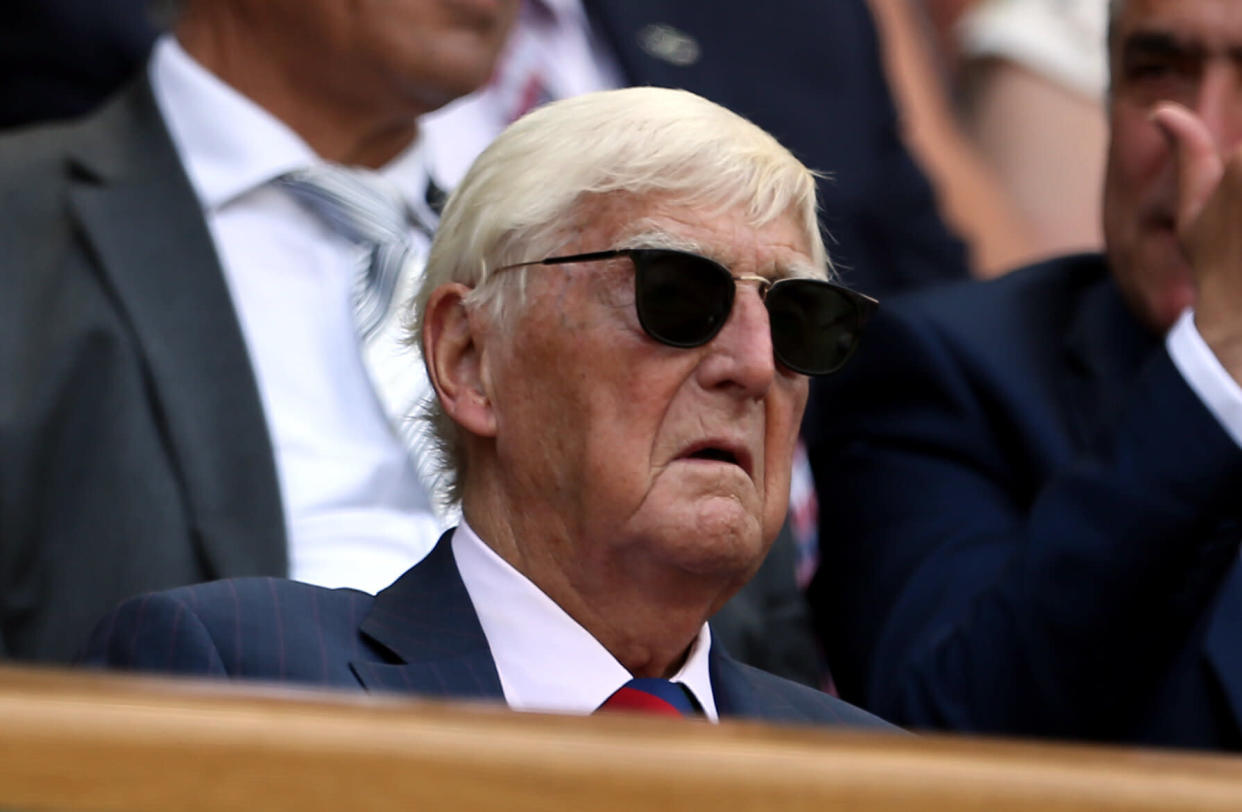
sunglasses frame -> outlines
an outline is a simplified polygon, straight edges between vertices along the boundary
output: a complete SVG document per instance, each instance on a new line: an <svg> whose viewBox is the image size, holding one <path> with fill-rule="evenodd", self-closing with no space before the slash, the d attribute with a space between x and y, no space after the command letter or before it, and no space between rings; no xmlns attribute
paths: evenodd
<svg viewBox="0 0 1242 812"><path fill-rule="evenodd" d="M758 282L757 292L766 309L769 295L779 287L791 285L805 286L810 285L830 290L853 308L857 321L857 330L862 329L878 307L878 300L849 288L824 280L805 277L788 277L774 280L754 275L735 275L719 262L689 251L666 248L625 248L550 257L507 265L494 269L492 275L519 268L543 265L548 266L606 260L621 257L628 257L634 265L636 293L639 277L643 275L643 255L668 254L688 257L716 268L733 282L726 314L731 313L736 294L736 283L749 281ZM671 340L652 330L645 320L643 308L637 306L641 298L636 295L636 309L642 329L650 338L664 345L679 348L692 348L708 344L723 328L724 320L717 324L704 339L689 342ZM780 363L794 372L811 376L829 375L841 369L857 349L859 342L857 337L836 365L826 370L812 371L789 361L776 345L774 336L773 353Z"/></svg>

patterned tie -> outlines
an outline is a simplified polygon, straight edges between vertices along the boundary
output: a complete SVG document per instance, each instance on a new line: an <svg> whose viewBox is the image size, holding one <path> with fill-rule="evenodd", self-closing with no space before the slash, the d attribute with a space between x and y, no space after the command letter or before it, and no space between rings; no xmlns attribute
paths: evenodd
<svg viewBox="0 0 1242 812"><path fill-rule="evenodd" d="M626 683L601 704L597 711L620 711L680 717L703 716L702 708L686 686L680 683L658 678L635 678Z"/></svg>
<svg viewBox="0 0 1242 812"><path fill-rule="evenodd" d="M295 199L319 217L335 231L369 250L370 255L357 278L354 293L355 324L364 342L377 334L390 314L398 284L411 258L411 227L431 238L433 228L415 217L396 189L373 172L325 164L289 173L279 178L278 183L292 194Z"/></svg>
<svg viewBox="0 0 1242 812"><path fill-rule="evenodd" d="M404 345L401 311L415 290L424 259L414 238L416 231L431 239L436 215L429 209L421 213L412 209L393 185L373 171L323 164L283 175L274 182L337 233L364 248L365 256L356 272L352 296L354 321L360 344L363 363L388 419L409 452L430 498L434 475L430 439L424 421L413 419L431 390L421 366Z"/></svg>

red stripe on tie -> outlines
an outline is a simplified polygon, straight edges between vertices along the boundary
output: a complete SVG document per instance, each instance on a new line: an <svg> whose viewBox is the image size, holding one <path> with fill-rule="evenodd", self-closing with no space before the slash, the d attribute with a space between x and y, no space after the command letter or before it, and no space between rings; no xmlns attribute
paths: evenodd
<svg viewBox="0 0 1242 812"><path fill-rule="evenodd" d="M605 711L615 711L636 712L679 717L683 717L683 713L675 706L658 697L646 692L627 687L622 687L607 699L598 710Z"/></svg>

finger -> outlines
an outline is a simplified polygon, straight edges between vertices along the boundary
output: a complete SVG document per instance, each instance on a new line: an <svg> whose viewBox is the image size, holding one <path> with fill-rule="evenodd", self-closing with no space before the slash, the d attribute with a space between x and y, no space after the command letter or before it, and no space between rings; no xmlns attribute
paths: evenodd
<svg viewBox="0 0 1242 812"><path fill-rule="evenodd" d="M1198 116L1184 106L1171 102L1162 102L1152 110L1150 117L1169 141L1177 164L1178 190L1177 225L1181 232L1197 219L1205 204L1219 183L1224 171L1223 163L1218 153L1213 136Z"/></svg>

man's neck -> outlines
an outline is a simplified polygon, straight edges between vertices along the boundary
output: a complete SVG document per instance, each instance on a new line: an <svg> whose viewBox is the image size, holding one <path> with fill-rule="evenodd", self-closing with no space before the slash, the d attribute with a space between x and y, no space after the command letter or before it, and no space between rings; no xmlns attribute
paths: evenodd
<svg viewBox="0 0 1242 812"><path fill-rule="evenodd" d="M293 130L325 161L371 168L380 168L409 146L417 136L417 111L401 110L378 111L358 100L329 92L283 64L280 53L255 47L244 26L221 17L187 16L177 28L176 36L183 49L203 67L266 110Z"/></svg>
<svg viewBox="0 0 1242 812"><path fill-rule="evenodd" d="M583 556L607 553L599 548L570 542L573 531L552 519L536 517L503 501L484 498L476 491L463 499L463 514L480 539L498 555L529 580L605 647L635 677L670 677L679 670L704 623L740 587L740 583L721 584L718 579L700 579L688 573L662 568L656 562L585 560Z"/></svg>

